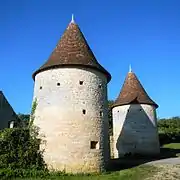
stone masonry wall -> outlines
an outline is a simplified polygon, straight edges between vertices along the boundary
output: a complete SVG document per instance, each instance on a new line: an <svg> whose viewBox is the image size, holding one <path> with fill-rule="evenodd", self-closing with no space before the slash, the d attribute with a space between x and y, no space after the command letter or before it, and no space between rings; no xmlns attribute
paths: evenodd
<svg viewBox="0 0 180 180"><path fill-rule="evenodd" d="M113 108L113 125L114 147L114 157L117 158L123 156L127 153L131 152L133 155L133 153L137 153L145 155L151 155L158 154L160 151L158 133L157 126L156 111L154 107L155 106L148 105L142 104L144 105L133 104L132 105L128 105L120 106Z"/></svg>
<svg viewBox="0 0 180 180"><path fill-rule="evenodd" d="M34 99L37 98L37 105L34 124L40 127L40 132L45 135L46 144L44 158L49 167L54 169L63 170L74 173L81 172L98 172L104 170L109 159L109 153L108 118L107 87L107 81L105 75L94 70L81 68L60 68L51 70L44 71L36 75L35 80L34 95Z"/></svg>

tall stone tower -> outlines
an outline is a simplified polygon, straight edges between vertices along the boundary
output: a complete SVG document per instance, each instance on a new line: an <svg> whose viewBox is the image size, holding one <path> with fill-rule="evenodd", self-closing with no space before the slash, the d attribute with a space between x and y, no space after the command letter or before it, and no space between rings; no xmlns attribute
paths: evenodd
<svg viewBox="0 0 180 180"><path fill-rule="evenodd" d="M82 172L99 172L105 169L110 156L109 153L108 124L108 117L107 84L111 79L111 75L99 64L88 45L86 40L78 26L73 19L68 26L54 50L45 64L33 74L33 79L35 80L34 93L34 99L37 98L37 107L35 113L35 117L34 124L40 128L40 133L44 134L46 142L45 149L44 158L49 168L75 173Z"/></svg>
<svg viewBox="0 0 180 180"><path fill-rule="evenodd" d="M158 106L148 95L135 74L130 70L126 78L120 93L114 104L112 109L113 119L113 126L114 148L114 158L124 157L123 156L137 153L143 155L157 155L160 151L157 124L156 109Z"/></svg>

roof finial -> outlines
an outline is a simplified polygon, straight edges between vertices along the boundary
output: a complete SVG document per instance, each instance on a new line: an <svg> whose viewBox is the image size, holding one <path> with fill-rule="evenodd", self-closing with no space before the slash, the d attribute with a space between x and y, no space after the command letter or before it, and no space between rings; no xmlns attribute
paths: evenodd
<svg viewBox="0 0 180 180"><path fill-rule="evenodd" d="M72 23L74 23L74 14L72 14L71 24Z"/></svg>
<svg viewBox="0 0 180 180"><path fill-rule="evenodd" d="M129 68L129 72L132 72L132 68L130 63Z"/></svg>

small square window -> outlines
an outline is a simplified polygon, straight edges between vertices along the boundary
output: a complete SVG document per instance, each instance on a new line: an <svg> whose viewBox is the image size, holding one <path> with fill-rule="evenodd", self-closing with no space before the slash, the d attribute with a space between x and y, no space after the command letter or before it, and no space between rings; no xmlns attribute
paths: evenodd
<svg viewBox="0 0 180 180"><path fill-rule="evenodd" d="M82 110L83 114L86 114L86 110L84 109Z"/></svg>
<svg viewBox="0 0 180 180"><path fill-rule="evenodd" d="M82 85L83 85L84 82L83 81L79 81L79 84Z"/></svg>
<svg viewBox="0 0 180 180"><path fill-rule="evenodd" d="M42 89L42 86L40 86L40 89Z"/></svg>
<svg viewBox="0 0 180 180"><path fill-rule="evenodd" d="M90 148L93 149L99 149L99 146L98 141L91 141L90 144Z"/></svg>
<svg viewBox="0 0 180 180"><path fill-rule="evenodd" d="M57 86L60 86L60 83L57 83Z"/></svg>

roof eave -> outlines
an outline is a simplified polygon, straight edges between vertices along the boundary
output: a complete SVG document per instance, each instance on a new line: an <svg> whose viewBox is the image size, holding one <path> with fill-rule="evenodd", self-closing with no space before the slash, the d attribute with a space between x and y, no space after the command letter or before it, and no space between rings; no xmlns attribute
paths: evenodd
<svg viewBox="0 0 180 180"><path fill-rule="evenodd" d="M114 103L111 107L111 109L115 108L115 107L127 105L137 104L141 105L142 104L151 105L155 107L157 109L159 106L155 103L147 103L143 102L137 103L133 103L125 102L127 103L123 102L125 103Z"/></svg>
<svg viewBox="0 0 180 180"><path fill-rule="evenodd" d="M80 64L62 64L60 65L52 65L54 66L45 67L41 69L41 68L34 72L32 76L32 77L35 82L35 76L39 73L47 70L54 69L62 67L79 67L77 66L82 67L86 67L92 69L94 69L104 74L105 74L105 75L107 78L107 83L109 83L111 79L112 78L110 73L106 70L104 70L106 69L102 70L93 66L86 65Z"/></svg>

